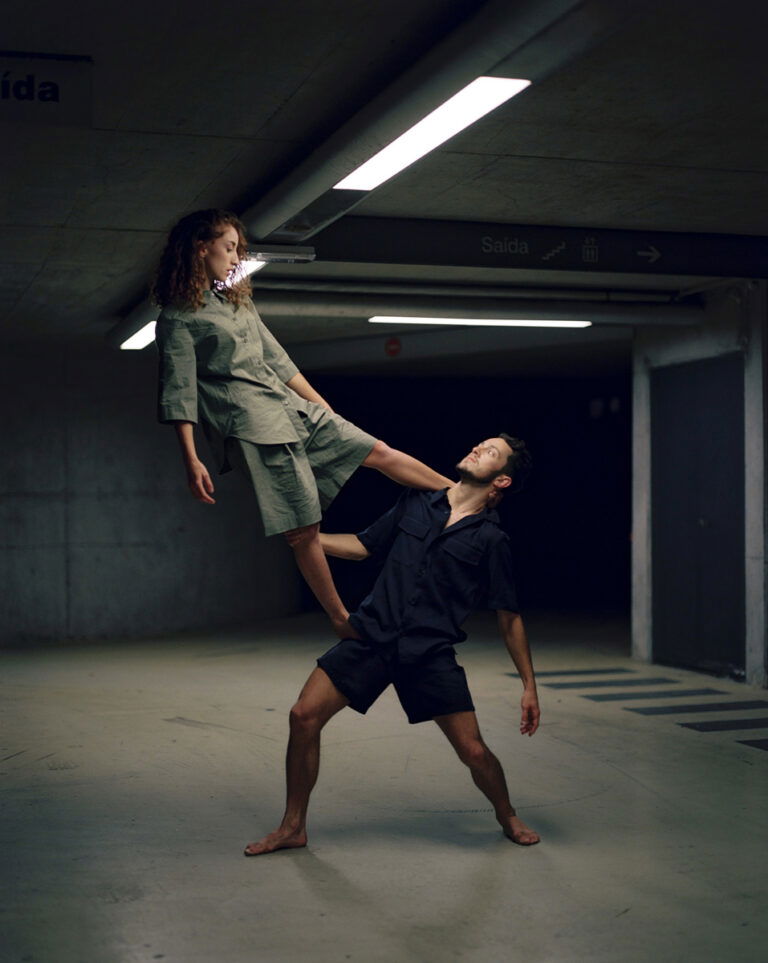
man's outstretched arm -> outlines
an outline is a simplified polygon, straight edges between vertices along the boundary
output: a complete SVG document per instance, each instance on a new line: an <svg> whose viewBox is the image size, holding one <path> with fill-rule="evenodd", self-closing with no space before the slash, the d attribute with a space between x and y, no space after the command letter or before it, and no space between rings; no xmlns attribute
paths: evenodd
<svg viewBox="0 0 768 963"><path fill-rule="evenodd" d="M325 554L349 560L362 560L368 558L370 553L355 534L328 534L320 532L320 539L321 545Z"/></svg>
<svg viewBox="0 0 768 963"><path fill-rule="evenodd" d="M524 688L521 704L522 713L520 730L522 734L533 735L539 726L540 714L535 678L530 651L522 618L519 613L498 609L498 622L505 644L519 674Z"/></svg>

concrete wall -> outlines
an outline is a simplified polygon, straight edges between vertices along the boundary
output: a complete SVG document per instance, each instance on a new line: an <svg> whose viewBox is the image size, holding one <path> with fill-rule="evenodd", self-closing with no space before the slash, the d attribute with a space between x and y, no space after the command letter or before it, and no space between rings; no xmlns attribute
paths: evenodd
<svg viewBox="0 0 768 963"><path fill-rule="evenodd" d="M708 296L705 324L686 330L637 329L633 355L633 539L632 562L632 647L634 657L647 661L653 661L653 642L651 579L652 566L651 521L652 506L651 471L650 374L652 368L709 358L738 351L744 358L746 576L745 581L746 635L744 640L747 683L766 686L767 647L766 642L766 561L765 388L766 287L764 282L735 282Z"/></svg>
<svg viewBox="0 0 768 963"><path fill-rule="evenodd" d="M48 355L24 351L5 355L0 362L0 392L3 427L3 470L0 477L0 638L7 645L25 641L131 637L248 622L297 610L300 591L291 552L280 539L264 540L252 491L235 473L215 478L217 505L203 507L188 494L173 429L155 421L156 356L152 347L138 353L105 349L87 354L74 351ZM199 439L200 454L209 454L203 438Z"/></svg>

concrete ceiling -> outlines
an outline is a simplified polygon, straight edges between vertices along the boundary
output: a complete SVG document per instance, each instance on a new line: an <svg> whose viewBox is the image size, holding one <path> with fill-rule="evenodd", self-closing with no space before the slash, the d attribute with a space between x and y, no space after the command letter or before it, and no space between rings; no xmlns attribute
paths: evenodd
<svg viewBox="0 0 768 963"><path fill-rule="evenodd" d="M168 226L183 212L206 206L228 207L242 213L262 204L356 117L365 117L376 97L415 69L494 3L441 0L299 0L288 3L233 0L223 7L194 0L137 0L127 8L86 0L68 6L44 0L35 5L7 0L3 10L3 49L93 57L93 112L90 126L51 126L2 120L2 194L0 256L0 312L3 342L99 342L141 299ZM614 14L611 31L600 31L519 96L376 190L345 215L627 230L764 236L768 206L768 64L763 41L768 20L764 0L646 0L616 22L616 5L596 0L575 6ZM400 264L396 255L376 263L350 256L323 259L323 230L310 239L318 254L311 265L270 265L255 277L256 292L273 302L296 281L309 305L318 292L355 298L355 291L434 287L448 297L452 287L528 292L620 292L631 298L671 298L717 281L717 272L567 271L470 264ZM372 335L363 315L334 316L305 307L298 318L288 310L264 313L283 342L296 345ZM505 6L525 19L530 9L557 22L558 3L507 1ZM355 167L341 151L334 163ZM495 60L504 59L498 34Z"/></svg>

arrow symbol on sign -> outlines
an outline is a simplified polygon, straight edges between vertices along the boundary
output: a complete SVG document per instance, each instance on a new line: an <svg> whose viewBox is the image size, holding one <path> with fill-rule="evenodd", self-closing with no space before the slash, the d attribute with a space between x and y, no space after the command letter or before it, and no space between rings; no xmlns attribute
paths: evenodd
<svg viewBox="0 0 768 963"><path fill-rule="evenodd" d="M648 250L637 251L636 254L642 257L648 258L648 264L653 264L661 257L661 253L655 246L651 244Z"/></svg>

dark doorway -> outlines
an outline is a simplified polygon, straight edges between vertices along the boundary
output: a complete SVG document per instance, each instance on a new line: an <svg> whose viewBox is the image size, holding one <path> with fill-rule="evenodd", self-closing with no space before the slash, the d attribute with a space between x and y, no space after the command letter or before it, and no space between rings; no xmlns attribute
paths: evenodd
<svg viewBox="0 0 768 963"><path fill-rule="evenodd" d="M745 595L744 590L744 453L743 358L739 353L656 369L651 374L653 656L655 661L741 677L744 672Z"/></svg>
<svg viewBox="0 0 768 963"><path fill-rule="evenodd" d="M339 412L393 446L414 454L453 478L455 463L477 442L504 429L525 439L533 453L534 469L525 491L506 498L499 509L504 529L511 535L518 589L524 613L583 614L628 618L630 599L631 453L630 371L611 375L587 377L492 378L313 376L312 381ZM388 509L398 495L398 487L374 471L357 471L330 509L324 522L327 531L357 531ZM334 563L335 577L343 598L356 606L375 578L370 564Z"/></svg>

